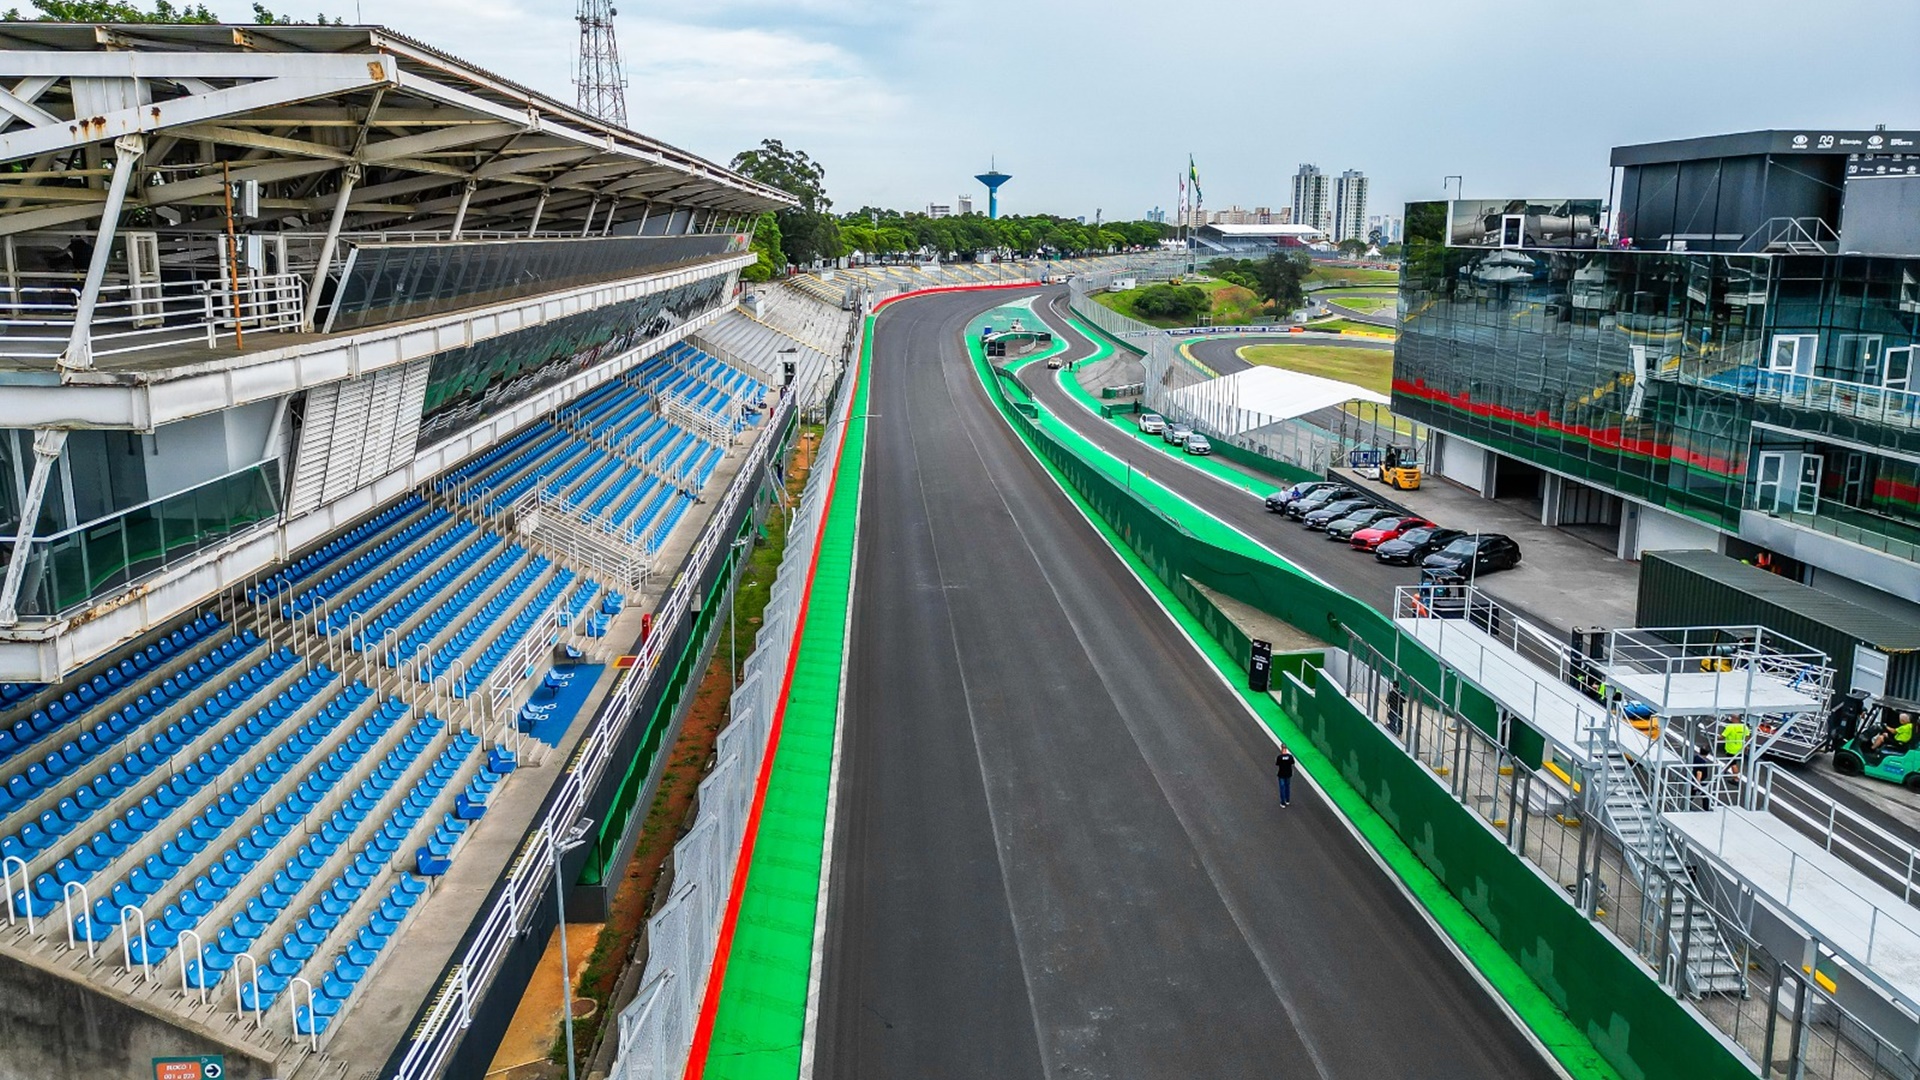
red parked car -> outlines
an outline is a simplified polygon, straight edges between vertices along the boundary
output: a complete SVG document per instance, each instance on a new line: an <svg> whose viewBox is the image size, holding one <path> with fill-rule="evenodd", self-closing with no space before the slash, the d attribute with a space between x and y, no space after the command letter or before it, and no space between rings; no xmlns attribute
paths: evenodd
<svg viewBox="0 0 1920 1080"><path fill-rule="evenodd" d="M1372 527L1357 531L1351 538L1351 547L1357 550L1371 551L1381 543L1398 537L1405 532L1418 528L1433 527L1434 523L1416 515L1386 520Z"/></svg>

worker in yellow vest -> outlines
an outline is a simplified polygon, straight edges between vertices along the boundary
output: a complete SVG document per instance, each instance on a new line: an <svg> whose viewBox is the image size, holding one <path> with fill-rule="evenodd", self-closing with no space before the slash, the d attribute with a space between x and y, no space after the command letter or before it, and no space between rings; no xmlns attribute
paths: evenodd
<svg viewBox="0 0 1920 1080"><path fill-rule="evenodd" d="M1721 733L1723 750L1726 756L1736 758L1741 755L1750 732L1742 717L1734 716L1724 725Z"/></svg>

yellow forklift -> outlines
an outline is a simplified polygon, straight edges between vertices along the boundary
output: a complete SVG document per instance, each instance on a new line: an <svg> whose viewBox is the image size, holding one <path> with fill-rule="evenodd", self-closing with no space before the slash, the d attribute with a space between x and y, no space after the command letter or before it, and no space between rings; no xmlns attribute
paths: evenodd
<svg viewBox="0 0 1920 1080"><path fill-rule="evenodd" d="M1402 446L1389 446L1381 455L1377 478L1389 487L1400 490L1412 491L1420 489L1422 477L1421 464L1412 447Z"/></svg>

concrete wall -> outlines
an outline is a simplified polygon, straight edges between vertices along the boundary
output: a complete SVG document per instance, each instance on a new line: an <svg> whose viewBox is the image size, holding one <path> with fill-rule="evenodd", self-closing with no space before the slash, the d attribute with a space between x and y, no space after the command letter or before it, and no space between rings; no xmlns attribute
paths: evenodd
<svg viewBox="0 0 1920 1080"><path fill-rule="evenodd" d="M0 953L0 1080L49 1080L53 1078L126 1078L152 1076L152 1058L164 1056L224 1055L227 1080L258 1080L279 1075L276 1063L259 1058L205 1030L195 1030L135 1000L104 991L27 959ZM177 986L160 990L161 994L177 994Z"/></svg>

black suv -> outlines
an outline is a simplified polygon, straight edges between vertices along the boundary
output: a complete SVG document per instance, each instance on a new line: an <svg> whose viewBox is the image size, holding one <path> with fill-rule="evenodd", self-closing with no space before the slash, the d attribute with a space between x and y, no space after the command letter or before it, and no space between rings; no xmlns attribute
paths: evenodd
<svg viewBox="0 0 1920 1080"><path fill-rule="evenodd" d="M1518 543L1504 534L1479 534L1460 537L1425 558L1422 564L1426 568L1443 569L1464 576L1507 569L1517 566L1521 560L1521 552Z"/></svg>
<svg viewBox="0 0 1920 1080"><path fill-rule="evenodd" d="M1434 526L1410 530L1396 538L1383 542L1375 548L1376 559L1384 563L1406 565L1417 565L1426 557L1466 534L1459 530Z"/></svg>

